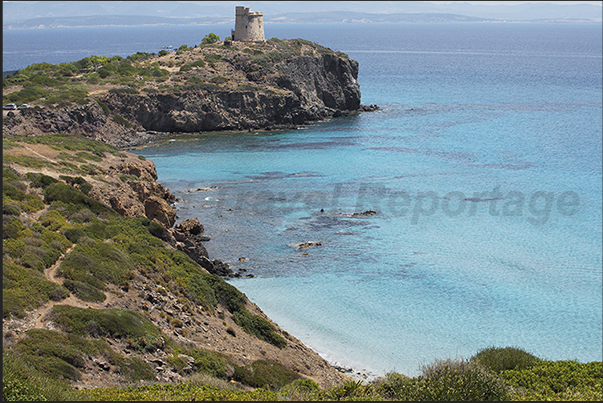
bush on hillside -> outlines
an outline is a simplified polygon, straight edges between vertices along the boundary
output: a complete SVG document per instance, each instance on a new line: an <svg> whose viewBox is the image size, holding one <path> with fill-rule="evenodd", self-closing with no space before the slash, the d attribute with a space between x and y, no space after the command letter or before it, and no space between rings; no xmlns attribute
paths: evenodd
<svg viewBox="0 0 603 403"><path fill-rule="evenodd" d="M502 348L491 347L481 350L472 357L470 361L475 362L496 373L508 370L523 370L531 367L540 361L540 359L520 348L516 347L508 347Z"/></svg>
<svg viewBox="0 0 603 403"><path fill-rule="evenodd" d="M79 206L82 208L86 208L96 214L103 213L115 213L111 208L96 200L89 197L80 191L79 191L68 185L61 183L53 183L44 189L44 199L45 203L50 204L54 201L60 201L67 204L74 204Z"/></svg>
<svg viewBox="0 0 603 403"><path fill-rule="evenodd" d="M234 380L258 388L262 387L272 391L277 391L284 386L301 377L298 374L278 363L259 360L254 362L251 366L245 367L235 367Z"/></svg>

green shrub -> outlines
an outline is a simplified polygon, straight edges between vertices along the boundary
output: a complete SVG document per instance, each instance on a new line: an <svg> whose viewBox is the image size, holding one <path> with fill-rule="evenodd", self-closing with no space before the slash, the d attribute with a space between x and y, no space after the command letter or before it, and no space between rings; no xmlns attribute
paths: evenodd
<svg viewBox="0 0 603 403"><path fill-rule="evenodd" d="M375 381L375 392L386 400L407 400L406 397L414 393L414 380L402 374L392 372L388 372L384 377L380 378Z"/></svg>
<svg viewBox="0 0 603 403"><path fill-rule="evenodd" d="M254 335L260 339L272 344L280 348L286 346L288 342L276 333L274 327L265 319L257 315L253 315L246 310L243 310L235 312L235 319L236 323L248 332Z"/></svg>
<svg viewBox="0 0 603 403"><path fill-rule="evenodd" d="M101 302L106 299L106 295L101 291L97 288L83 282L65 279L62 285L70 291L81 300L91 302Z"/></svg>
<svg viewBox="0 0 603 403"><path fill-rule="evenodd" d="M278 363L260 360L254 362L250 367L235 367L234 380L253 387L261 387L273 391L277 391L286 385L301 377L298 374Z"/></svg>
<svg viewBox="0 0 603 403"><path fill-rule="evenodd" d="M26 245L21 239L8 238L4 240L3 245L3 250L4 254L9 256L14 259L18 259L22 255Z"/></svg>
<svg viewBox="0 0 603 403"><path fill-rule="evenodd" d="M207 54L209 55L205 55L205 60L209 62L215 62L213 63L220 61L221 57L221 55L217 54Z"/></svg>
<svg viewBox="0 0 603 403"><path fill-rule="evenodd" d="M326 400L376 400L377 397L374 392L372 385L365 385L360 381L348 380L341 385L335 386L328 389L325 394Z"/></svg>
<svg viewBox="0 0 603 403"><path fill-rule="evenodd" d="M227 374L226 366L230 361L225 355L212 351L199 348L193 348L186 353L195 359L195 371L220 378L225 378Z"/></svg>
<svg viewBox="0 0 603 403"><path fill-rule="evenodd" d="M486 368L496 373L513 369L519 370L526 369L531 367L540 361L540 359L518 347L508 347L502 348L490 347L480 351L471 358L471 361L477 362Z"/></svg>
<svg viewBox="0 0 603 403"><path fill-rule="evenodd" d="M108 144L89 139L81 135L75 134L48 134L48 135L32 137L17 137L18 141L33 144L44 144L61 148L62 149L73 151L89 151L95 154L102 152L109 152L114 154L119 153L119 149Z"/></svg>
<svg viewBox="0 0 603 403"><path fill-rule="evenodd" d="M5 219L3 222L3 226L2 230L4 239L17 239L22 231L26 228L17 217L9 217L8 223Z"/></svg>
<svg viewBox="0 0 603 403"><path fill-rule="evenodd" d="M125 127L131 127L131 123L118 114L114 113L114 118L117 123Z"/></svg>
<svg viewBox="0 0 603 403"><path fill-rule="evenodd" d="M278 399L275 393L260 388L252 391L238 391L227 389L218 389L207 385L197 386L191 383L175 384L158 384L134 387L121 388L117 387L105 388L98 388L81 392L85 394L92 400L111 401L139 400L164 401L172 400L185 401L274 401Z"/></svg>
<svg viewBox="0 0 603 403"><path fill-rule="evenodd" d="M22 179L18 173L12 168L11 167L3 166L3 179L5 182L10 181L18 181L22 180ZM8 149L6 148L8 142L4 141L3 143L4 147L4 149ZM16 145L19 147L21 146L16 144L18 143L11 143Z"/></svg>
<svg viewBox="0 0 603 403"><path fill-rule="evenodd" d="M68 184L74 187L79 190L87 196L92 187L86 180L79 176L77 177L72 177L64 175L60 175L59 178L63 180ZM84 152L80 152L75 155L81 158L93 159L100 162L102 158L96 155L92 155Z"/></svg>
<svg viewBox="0 0 603 403"><path fill-rule="evenodd" d="M413 400L431 400L464 401L505 400L507 396L507 389L504 383L491 373L469 361L447 359L449 360L437 360L432 364L422 367L422 375L415 384L417 396L413 396Z"/></svg>
<svg viewBox="0 0 603 403"><path fill-rule="evenodd" d="M3 155L4 163L14 163L25 167L32 168L42 168L55 165L52 163L38 158L22 155L24 156Z"/></svg>
<svg viewBox="0 0 603 403"><path fill-rule="evenodd" d="M31 187L40 188L45 188L50 185L58 182L58 180L52 177L46 175L33 173L27 173L27 177L30 181L30 185Z"/></svg>
<svg viewBox="0 0 603 403"><path fill-rule="evenodd" d="M37 211L44 208L44 204L37 196L26 193L19 188L25 189L26 187L23 182L12 181L3 183L3 203L15 202L21 211L30 212Z"/></svg>
<svg viewBox="0 0 603 403"><path fill-rule="evenodd" d="M50 210L40 217L40 224L45 227L52 231L58 230L64 227L69 227L69 224L65 220L65 219L58 211L54 210Z"/></svg>
<svg viewBox="0 0 603 403"><path fill-rule="evenodd" d="M49 204L55 201L60 201L67 204L74 204L82 208L87 208L91 211L97 214L104 213L115 213L111 208L98 201L87 196L83 193L66 184L60 183L55 183L48 186L44 191L44 198L46 203Z"/></svg>
<svg viewBox="0 0 603 403"><path fill-rule="evenodd" d="M434 401L438 400L453 401L464 401L505 400L508 396L508 386L494 374L470 361L449 360L437 360L433 363L422 367L422 375L414 378L409 378L403 375L395 373L389 373L375 382L374 392L383 398L389 400L399 400Z"/></svg>
<svg viewBox="0 0 603 403"><path fill-rule="evenodd" d="M103 102L97 99L96 100L96 101L102 109L105 116L107 116L111 114L111 112L107 105Z"/></svg>
<svg viewBox="0 0 603 403"><path fill-rule="evenodd" d="M50 377L46 374L36 369L25 359L17 356L3 349L2 372L3 370L3 401L54 401L81 400L82 398L78 392L73 390L66 382L54 379Z"/></svg>
<svg viewBox="0 0 603 403"><path fill-rule="evenodd" d="M14 349L19 354L26 357L32 357L31 361L33 366L37 369L42 371L54 378L62 377L66 379L74 380L78 380L81 376L77 368L82 368L85 362L83 353L80 345L81 341L59 333L58 332L41 329L32 329L27 332L27 337L19 339Z"/></svg>
<svg viewBox="0 0 603 403"><path fill-rule="evenodd" d="M26 311L37 308L49 300L59 301L65 298L69 295L69 291L65 288L46 279L40 271L29 268L4 260L3 263L3 291L2 295L3 299L3 317L8 318L12 316L19 318L23 318Z"/></svg>
<svg viewBox="0 0 603 403"><path fill-rule="evenodd" d="M64 234L67 239L73 243L77 243L77 242L81 237L85 236L85 232L80 228L70 228L65 230Z"/></svg>
<svg viewBox="0 0 603 403"><path fill-rule="evenodd" d="M220 76L216 76L209 80L213 83L218 84L222 84L228 82L228 78Z"/></svg>
<svg viewBox="0 0 603 403"><path fill-rule="evenodd" d="M93 155L89 153L84 151L80 151L75 154L76 156L84 159L98 162L102 162L103 160L102 156L97 155ZM82 180L84 179L82 178L81 178Z"/></svg>
<svg viewBox="0 0 603 403"><path fill-rule="evenodd" d="M140 92L139 91L133 88L113 88L108 91L108 92L114 94L137 94Z"/></svg>
<svg viewBox="0 0 603 403"><path fill-rule="evenodd" d="M7 202L3 204L3 214L6 215L10 215L19 216L21 212L21 208L20 208L18 203L12 202Z"/></svg>
<svg viewBox="0 0 603 403"><path fill-rule="evenodd" d="M45 243L47 247L51 247L58 250L61 253L66 251L66 249L72 245L72 242L68 239L62 234L58 232L49 231L44 228L39 228L41 232L40 239Z"/></svg>
<svg viewBox="0 0 603 403"><path fill-rule="evenodd" d="M216 293L217 300L228 309L228 311L234 314L236 323L249 333L280 348L287 345L287 341L277 334L274 327L265 319L257 315L252 314L245 308L246 298L240 291L217 276L212 275L209 280Z"/></svg>
<svg viewBox="0 0 603 403"><path fill-rule="evenodd" d="M577 400L603 400L603 362L580 363L573 361L539 361L527 369L509 370L503 372L500 377L517 390L513 397L523 400L566 400L570 398Z"/></svg>
<svg viewBox="0 0 603 403"><path fill-rule="evenodd" d="M131 55L127 57L127 60L136 61L140 61L148 59L156 55L153 53L142 52L138 52L135 54ZM160 51L160 55L161 57L161 53Z"/></svg>
<svg viewBox="0 0 603 403"><path fill-rule="evenodd" d="M66 332L75 334L82 337L89 334L90 322L96 323L96 330L99 336L112 337L124 339L130 339L141 342L142 348L155 343L157 338L162 338L161 332L147 319L139 313L130 310L117 308L107 309L83 309L71 306L63 305L55 305L52 309L51 314L51 318L58 326Z"/></svg>
<svg viewBox="0 0 603 403"><path fill-rule="evenodd" d="M204 45L208 45L219 41L220 40L219 36L213 33L210 33L203 38L201 44Z"/></svg>
<svg viewBox="0 0 603 403"><path fill-rule="evenodd" d="M148 380L155 380L154 372L149 365L137 358L126 358L114 352L106 341L98 339L89 339L76 334L68 334L42 329L32 329L27 331L27 337L19 339L14 348L14 352L19 355L31 367L43 372L52 379L63 379L76 380L81 377L80 370L84 366L86 357L99 357L120 368L121 374L131 381ZM88 329L92 329L92 320L88 324Z"/></svg>
<svg viewBox="0 0 603 403"><path fill-rule="evenodd" d="M66 256L61 263L60 272L65 278L86 283L97 288L102 289L105 282L109 282L118 285L126 285L131 275L131 271L133 267L133 263L128 254L113 245L104 242L99 240L90 245L78 244L71 253Z"/></svg>
<svg viewBox="0 0 603 403"><path fill-rule="evenodd" d="M324 400L324 393L320 388L316 382L308 379L297 379L279 389L278 395L285 400L294 401L305 401Z"/></svg>

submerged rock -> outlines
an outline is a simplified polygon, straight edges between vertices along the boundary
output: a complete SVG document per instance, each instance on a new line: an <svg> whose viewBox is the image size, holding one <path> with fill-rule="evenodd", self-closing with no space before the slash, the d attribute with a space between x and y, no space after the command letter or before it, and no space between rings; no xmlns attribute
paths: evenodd
<svg viewBox="0 0 603 403"><path fill-rule="evenodd" d="M322 242L318 241L319 242L311 241L304 241L306 242L302 242L291 244L289 245L299 250L304 250L311 247L318 247L322 246Z"/></svg>

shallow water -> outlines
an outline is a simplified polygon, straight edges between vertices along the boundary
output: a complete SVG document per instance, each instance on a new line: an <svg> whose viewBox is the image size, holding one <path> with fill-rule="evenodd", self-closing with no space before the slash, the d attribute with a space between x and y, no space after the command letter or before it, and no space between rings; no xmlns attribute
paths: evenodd
<svg viewBox="0 0 603 403"><path fill-rule="evenodd" d="M435 358L468 357L487 346L519 346L546 359L601 360L601 37L592 26L529 25L409 24L392 27L360 25L331 32L332 47L359 61L363 104L379 103L381 111L321 123L293 131L266 133L212 133L179 137L138 151L156 162L160 180L181 199L177 205L179 220L198 216L212 240L207 245L210 255L258 277L230 280L282 327L333 362L377 375L392 370L411 375ZM296 244L308 240L322 245L297 251ZM309 30L305 37L313 41L322 33ZM351 216L371 209L376 215ZM376 38L368 46L362 37Z"/></svg>

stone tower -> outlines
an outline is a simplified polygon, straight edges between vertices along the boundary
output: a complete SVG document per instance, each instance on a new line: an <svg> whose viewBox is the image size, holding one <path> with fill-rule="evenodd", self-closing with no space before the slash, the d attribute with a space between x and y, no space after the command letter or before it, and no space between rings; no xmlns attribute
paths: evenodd
<svg viewBox="0 0 603 403"><path fill-rule="evenodd" d="M231 30L232 41L247 41L249 42L264 41L263 12L250 12L250 9L242 6L237 6L236 9L235 30Z"/></svg>

